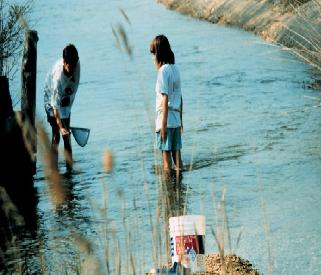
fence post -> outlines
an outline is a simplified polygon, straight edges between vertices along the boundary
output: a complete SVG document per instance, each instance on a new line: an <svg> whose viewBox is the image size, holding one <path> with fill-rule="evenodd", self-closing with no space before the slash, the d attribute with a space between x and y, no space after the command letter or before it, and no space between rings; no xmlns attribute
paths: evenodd
<svg viewBox="0 0 321 275"><path fill-rule="evenodd" d="M36 31L32 30L26 30L26 37L25 41L22 62L22 71L21 69L22 77L21 105L21 110L23 117L24 123L30 126L30 133L31 137L30 139L32 150L33 156L31 156L34 162L34 167L36 163L37 142L36 135L35 121L36 99L36 80L37 58L37 48L38 36Z"/></svg>
<svg viewBox="0 0 321 275"><path fill-rule="evenodd" d="M1 121L8 117L13 115L14 114L12 106L12 102L11 97L9 91L9 85L8 78L4 76L0 76L0 117Z"/></svg>

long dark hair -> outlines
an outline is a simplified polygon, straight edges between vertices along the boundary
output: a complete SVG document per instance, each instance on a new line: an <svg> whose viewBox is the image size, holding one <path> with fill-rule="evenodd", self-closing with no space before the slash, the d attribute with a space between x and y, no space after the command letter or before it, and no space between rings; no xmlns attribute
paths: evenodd
<svg viewBox="0 0 321 275"><path fill-rule="evenodd" d="M175 64L175 57L168 40L166 36L164 35L158 35L151 41L150 48L150 52L156 56L156 61L160 64Z"/></svg>

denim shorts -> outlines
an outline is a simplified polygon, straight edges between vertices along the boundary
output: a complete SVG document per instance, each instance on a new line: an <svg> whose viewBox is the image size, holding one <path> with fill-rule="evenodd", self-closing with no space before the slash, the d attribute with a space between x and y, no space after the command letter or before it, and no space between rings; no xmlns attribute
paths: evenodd
<svg viewBox="0 0 321 275"><path fill-rule="evenodd" d="M165 141L162 141L161 138L160 131L156 133L156 140L157 146L160 150L165 151L174 151L179 150L182 148L181 135L181 128L179 127L175 128L167 128L167 136Z"/></svg>

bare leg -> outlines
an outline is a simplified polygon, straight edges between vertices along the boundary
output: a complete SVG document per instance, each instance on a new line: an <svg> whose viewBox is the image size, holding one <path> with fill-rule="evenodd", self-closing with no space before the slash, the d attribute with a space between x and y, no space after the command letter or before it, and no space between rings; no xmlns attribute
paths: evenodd
<svg viewBox="0 0 321 275"><path fill-rule="evenodd" d="M69 172L71 171L73 166L72 149L71 145L70 134L63 136L64 146L64 156L65 158L67 171Z"/></svg>
<svg viewBox="0 0 321 275"><path fill-rule="evenodd" d="M71 144L71 134L66 134L68 135L63 135L64 147L64 154L66 165L67 172L71 172L73 167L72 149ZM65 128L69 129L70 125L70 116L69 118L63 119L62 118L62 123Z"/></svg>
<svg viewBox="0 0 321 275"><path fill-rule="evenodd" d="M183 167L182 161L181 158L181 154L180 150L174 150L170 153L172 153L172 157L177 171L182 171Z"/></svg>
<svg viewBox="0 0 321 275"><path fill-rule="evenodd" d="M162 151L163 161L163 167L164 171L168 170L172 170L171 169L172 164L170 151Z"/></svg>
<svg viewBox="0 0 321 275"><path fill-rule="evenodd" d="M52 139L51 146L52 162L52 166L54 166L50 168L58 170L58 148L60 140L60 137L59 128L55 126L52 126Z"/></svg>

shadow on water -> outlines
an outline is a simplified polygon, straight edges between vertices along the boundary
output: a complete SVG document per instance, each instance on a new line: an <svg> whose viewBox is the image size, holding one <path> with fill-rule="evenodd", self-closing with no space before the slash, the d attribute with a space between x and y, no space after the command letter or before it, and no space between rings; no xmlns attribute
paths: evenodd
<svg viewBox="0 0 321 275"><path fill-rule="evenodd" d="M185 165L185 169L189 171L197 170L215 165L221 162L233 160L237 160L247 154L249 149L244 145L240 144L235 144L233 145L225 146L213 153L213 156L209 157L205 157L200 159L195 159L194 158L193 163Z"/></svg>
<svg viewBox="0 0 321 275"><path fill-rule="evenodd" d="M192 163L188 163L188 161L183 164L183 171L188 172L205 168L215 165L221 162L233 160L237 160L247 154L249 150L245 145L239 144L235 144L233 145L229 145L217 150L212 155L207 157L205 156L201 158L195 158ZM153 168L153 172L158 175L158 171L161 171L161 166L159 165L154 165Z"/></svg>

